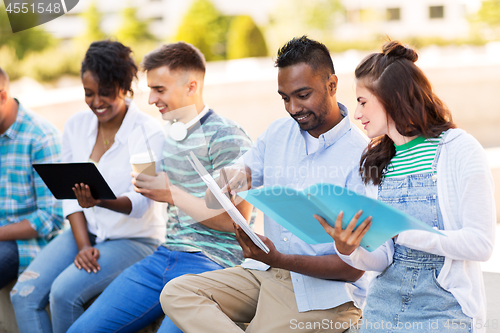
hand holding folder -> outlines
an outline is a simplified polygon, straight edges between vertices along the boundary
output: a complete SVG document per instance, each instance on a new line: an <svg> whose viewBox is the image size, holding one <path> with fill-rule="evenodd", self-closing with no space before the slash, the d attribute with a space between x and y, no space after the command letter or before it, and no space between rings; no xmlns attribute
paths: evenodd
<svg viewBox="0 0 500 333"><path fill-rule="evenodd" d="M356 193L346 188L330 184L315 184L301 191L291 188L280 186L274 186L255 189L239 193L241 197L259 209L268 216L308 244L330 243L332 239L314 217L315 214L322 217L333 227L340 211L344 211L344 217L342 221L342 229L346 228L349 222L359 210L363 210L363 214L358 218L357 227L368 217L372 216L371 226L362 239L360 246L371 252L377 248L392 237L403 231L412 229L423 230L435 233L441 233L422 222L380 201Z"/></svg>
<svg viewBox="0 0 500 333"><path fill-rule="evenodd" d="M212 177L205 169L193 152L190 152L190 156L187 156L189 162L202 179L218 201L233 220L241 229L253 242L257 246L266 253L269 253L269 249L265 243L258 237L248 225L246 219L241 214L231 201L223 192L216 182Z"/></svg>

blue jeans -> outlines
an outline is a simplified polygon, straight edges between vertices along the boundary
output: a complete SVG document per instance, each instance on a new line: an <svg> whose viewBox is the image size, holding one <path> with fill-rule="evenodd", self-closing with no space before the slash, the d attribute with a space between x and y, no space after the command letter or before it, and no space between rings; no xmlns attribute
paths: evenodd
<svg viewBox="0 0 500 333"><path fill-rule="evenodd" d="M78 252L78 248L71 230L67 230L53 240L42 250L19 278L11 294L11 298L20 332L66 332L71 325L84 311L84 304L103 291L109 283L127 267L153 253L157 240L145 238L108 240L94 245L93 246L99 250L100 256L98 260L101 270L96 273L88 273L84 270L77 269L73 262ZM46 310L49 298L52 323Z"/></svg>
<svg viewBox="0 0 500 333"><path fill-rule="evenodd" d="M154 253L127 269L114 280L87 310L71 327L68 331L69 333L92 332L136 332L152 323L163 314L159 299L161 291L167 282L179 276L186 274L196 274L223 268L198 251L194 253L171 251L160 245ZM181 332L167 316L158 331L164 333Z"/></svg>
<svg viewBox="0 0 500 333"><path fill-rule="evenodd" d="M4 287L17 277L19 268L19 256L18 249L16 241L0 241L0 290Z"/></svg>

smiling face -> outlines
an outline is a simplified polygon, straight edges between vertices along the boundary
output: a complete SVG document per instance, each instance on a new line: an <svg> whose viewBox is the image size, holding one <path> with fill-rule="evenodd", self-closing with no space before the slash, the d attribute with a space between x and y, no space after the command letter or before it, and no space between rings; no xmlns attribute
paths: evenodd
<svg viewBox="0 0 500 333"><path fill-rule="evenodd" d="M90 71L85 71L82 75L82 81L85 92L85 102L98 118L99 122L104 123L114 119L118 116L124 116L127 109L125 101L125 91L119 91L114 97L111 95L101 95L99 92L99 83L94 74Z"/></svg>
<svg viewBox="0 0 500 333"><path fill-rule="evenodd" d="M164 120L170 120L182 118L182 114L177 114L180 112L172 112L193 104L189 99L190 94L188 74L179 70L172 71L166 66L161 66L147 71L147 82L150 89L149 100L149 104L155 104L158 108Z"/></svg>
<svg viewBox="0 0 500 333"><path fill-rule="evenodd" d="M394 122L388 117L385 109L378 99L362 82L358 81L356 85L356 95L358 103L354 115L354 119L361 121L362 124L367 132L367 136L371 139L392 132L392 126L395 130Z"/></svg>
<svg viewBox="0 0 500 333"><path fill-rule="evenodd" d="M315 71L312 67L305 63L300 63L295 65L280 68L278 75L278 92L282 97L286 109L290 116L296 120L302 130L307 131L314 137L318 137L332 128L340 121L341 117L336 106L336 100L335 96L337 87L337 77L333 75L326 79L326 74Z"/></svg>

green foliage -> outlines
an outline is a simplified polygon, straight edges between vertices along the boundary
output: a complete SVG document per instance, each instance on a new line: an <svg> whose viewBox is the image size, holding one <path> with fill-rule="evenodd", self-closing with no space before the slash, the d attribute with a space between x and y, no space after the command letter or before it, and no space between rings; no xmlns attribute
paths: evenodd
<svg viewBox="0 0 500 333"><path fill-rule="evenodd" d="M40 27L36 27L15 33L12 32L4 5L0 6L0 47L5 45L14 50L18 59L23 59L26 54L32 51L40 51L55 44L54 38ZM38 18L34 15L22 14L27 15L24 19L36 20Z"/></svg>
<svg viewBox="0 0 500 333"><path fill-rule="evenodd" d="M268 51L264 37L261 31L250 16L246 15L240 15L242 16L237 16L232 19L229 28L227 42L227 59L234 59L250 57L268 56Z"/></svg>
<svg viewBox="0 0 500 333"><path fill-rule="evenodd" d="M0 47L0 67L5 70L8 75L10 80L13 81L22 77L22 69L19 64L18 59L15 52L15 49L7 45L5 45Z"/></svg>
<svg viewBox="0 0 500 333"><path fill-rule="evenodd" d="M85 54L86 48L82 46L64 47L66 48L59 47L51 48L38 53L32 53L27 56L20 65L24 75L29 76L40 82L48 82L53 81L64 75L71 75L78 76L80 72L81 62Z"/></svg>
<svg viewBox="0 0 500 333"><path fill-rule="evenodd" d="M487 39L492 40L496 40L500 39L500 0L486 0L482 2L481 7L476 14L470 17L469 21L472 33L478 35L482 36Z"/></svg>
<svg viewBox="0 0 500 333"><path fill-rule="evenodd" d="M132 44L123 44L132 48L132 57L137 65L141 63L143 58L146 54L159 47L160 45L158 42L150 40L147 40L139 42Z"/></svg>
<svg viewBox="0 0 500 333"><path fill-rule="evenodd" d="M433 45L438 46L463 45L483 45L487 43L485 39L475 36L471 36L469 37L460 38L452 39L445 39L441 37L411 37L403 39L402 42L408 44L417 49Z"/></svg>
<svg viewBox="0 0 500 333"><path fill-rule="evenodd" d="M137 15L137 8L131 7L127 7L122 10L121 15L121 25L118 29L115 34L118 40L125 45L131 45L139 42L151 40L155 40L155 38L149 31L149 22L145 21L139 19Z"/></svg>
<svg viewBox="0 0 500 333"><path fill-rule="evenodd" d="M81 13L81 16L85 22L85 30L83 34L78 38L80 43L87 45L95 41L101 40L106 38L106 34L101 30L100 26L102 19L102 15L99 11L95 2L91 2L85 11Z"/></svg>
<svg viewBox="0 0 500 333"><path fill-rule="evenodd" d="M479 20L487 24L492 27L500 27L500 0L487 0L482 2L481 8L479 10L477 14Z"/></svg>
<svg viewBox="0 0 500 333"><path fill-rule="evenodd" d="M204 54L207 61L216 60L223 60L226 56L226 50L225 46L226 40L226 36L230 19L222 15L209 0L195 0L183 18L174 39L178 41L183 41L194 45Z"/></svg>
<svg viewBox="0 0 500 333"><path fill-rule="evenodd" d="M453 45L483 45L487 43L483 38L471 37L456 39L446 39L439 37L411 37L399 39L403 44L407 44L417 49L418 50L432 45L443 47ZM372 51L379 52L382 46L387 40L385 36L380 36L367 40L354 40L348 41L331 39L326 41L325 44L332 53L338 53L353 49L363 51Z"/></svg>
<svg viewBox="0 0 500 333"><path fill-rule="evenodd" d="M344 20L345 10L340 0L280 0L270 16L270 23L266 30L268 46L273 50L277 49L293 37L307 35L311 38L325 42L330 40L337 25Z"/></svg>
<svg viewBox="0 0 500 333"><path fill-rule="evenodd" d="M303 7L303 23L308 27L321 30L334 28L335 22L335 14L343 11L344 9L340 1L338 0L317 0L313 1L301 1L300 3Z"/></svg>

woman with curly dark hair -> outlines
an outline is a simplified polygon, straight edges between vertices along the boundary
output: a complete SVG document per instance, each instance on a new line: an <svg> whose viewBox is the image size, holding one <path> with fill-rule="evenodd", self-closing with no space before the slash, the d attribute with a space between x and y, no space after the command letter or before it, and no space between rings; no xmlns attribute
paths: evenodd
<svg viewBox="0 0 500 333"><path fill-rule="evenodd" d="M165 237L165 224L155 218L152 201L134 191L131 176L129 137L142 126L148 125L148 139L156 156L162 156L163 134L160 127L151 127L153 119L140 111L129 97L133 95L132 82L136 78L137 68L131 56L131 49L118 42L110 41L99 41L91 44L82 63L81 77L85 94L85 100L90 109L73 115L66 123L63 137L62 162L94 162L118 199L113 200L99 200L93 198L89 188L86 184L75 184L73 190L77 199L63 201L64 216L69 220L71 228L60 235L41 252L19 278L11 296L20 332L65 332L84 311L84 304L103 291L108 284L126 268L152 253ZM50 300L50 319L46 310Z"/></svg>
<svg viewBox="0 0 500 333"><path fill-rule="evenodd" d="M321 218L317 217L335 241L336 250L342 260L358 269L381 272L370 285L364 310L362 332L484 332L486 320L486 300L480 262L489 259L493 249L496 219L492 177L484 150L472 136L455 127L448 109L435 94L425 75L414 63L419 57L414 50L394 41L385 44L382 52L369 55L356 67L356 92L358 104L354 117L362 123L371 141L360 161L360 172L366 184L378 185L378 199L440 230L441 234L412 230L400 233L372 253L358 246L372 221L368 218L355 228L361 213L356 214L344 231L341 226L342 215L338 216L334 229Z"/></svg>

